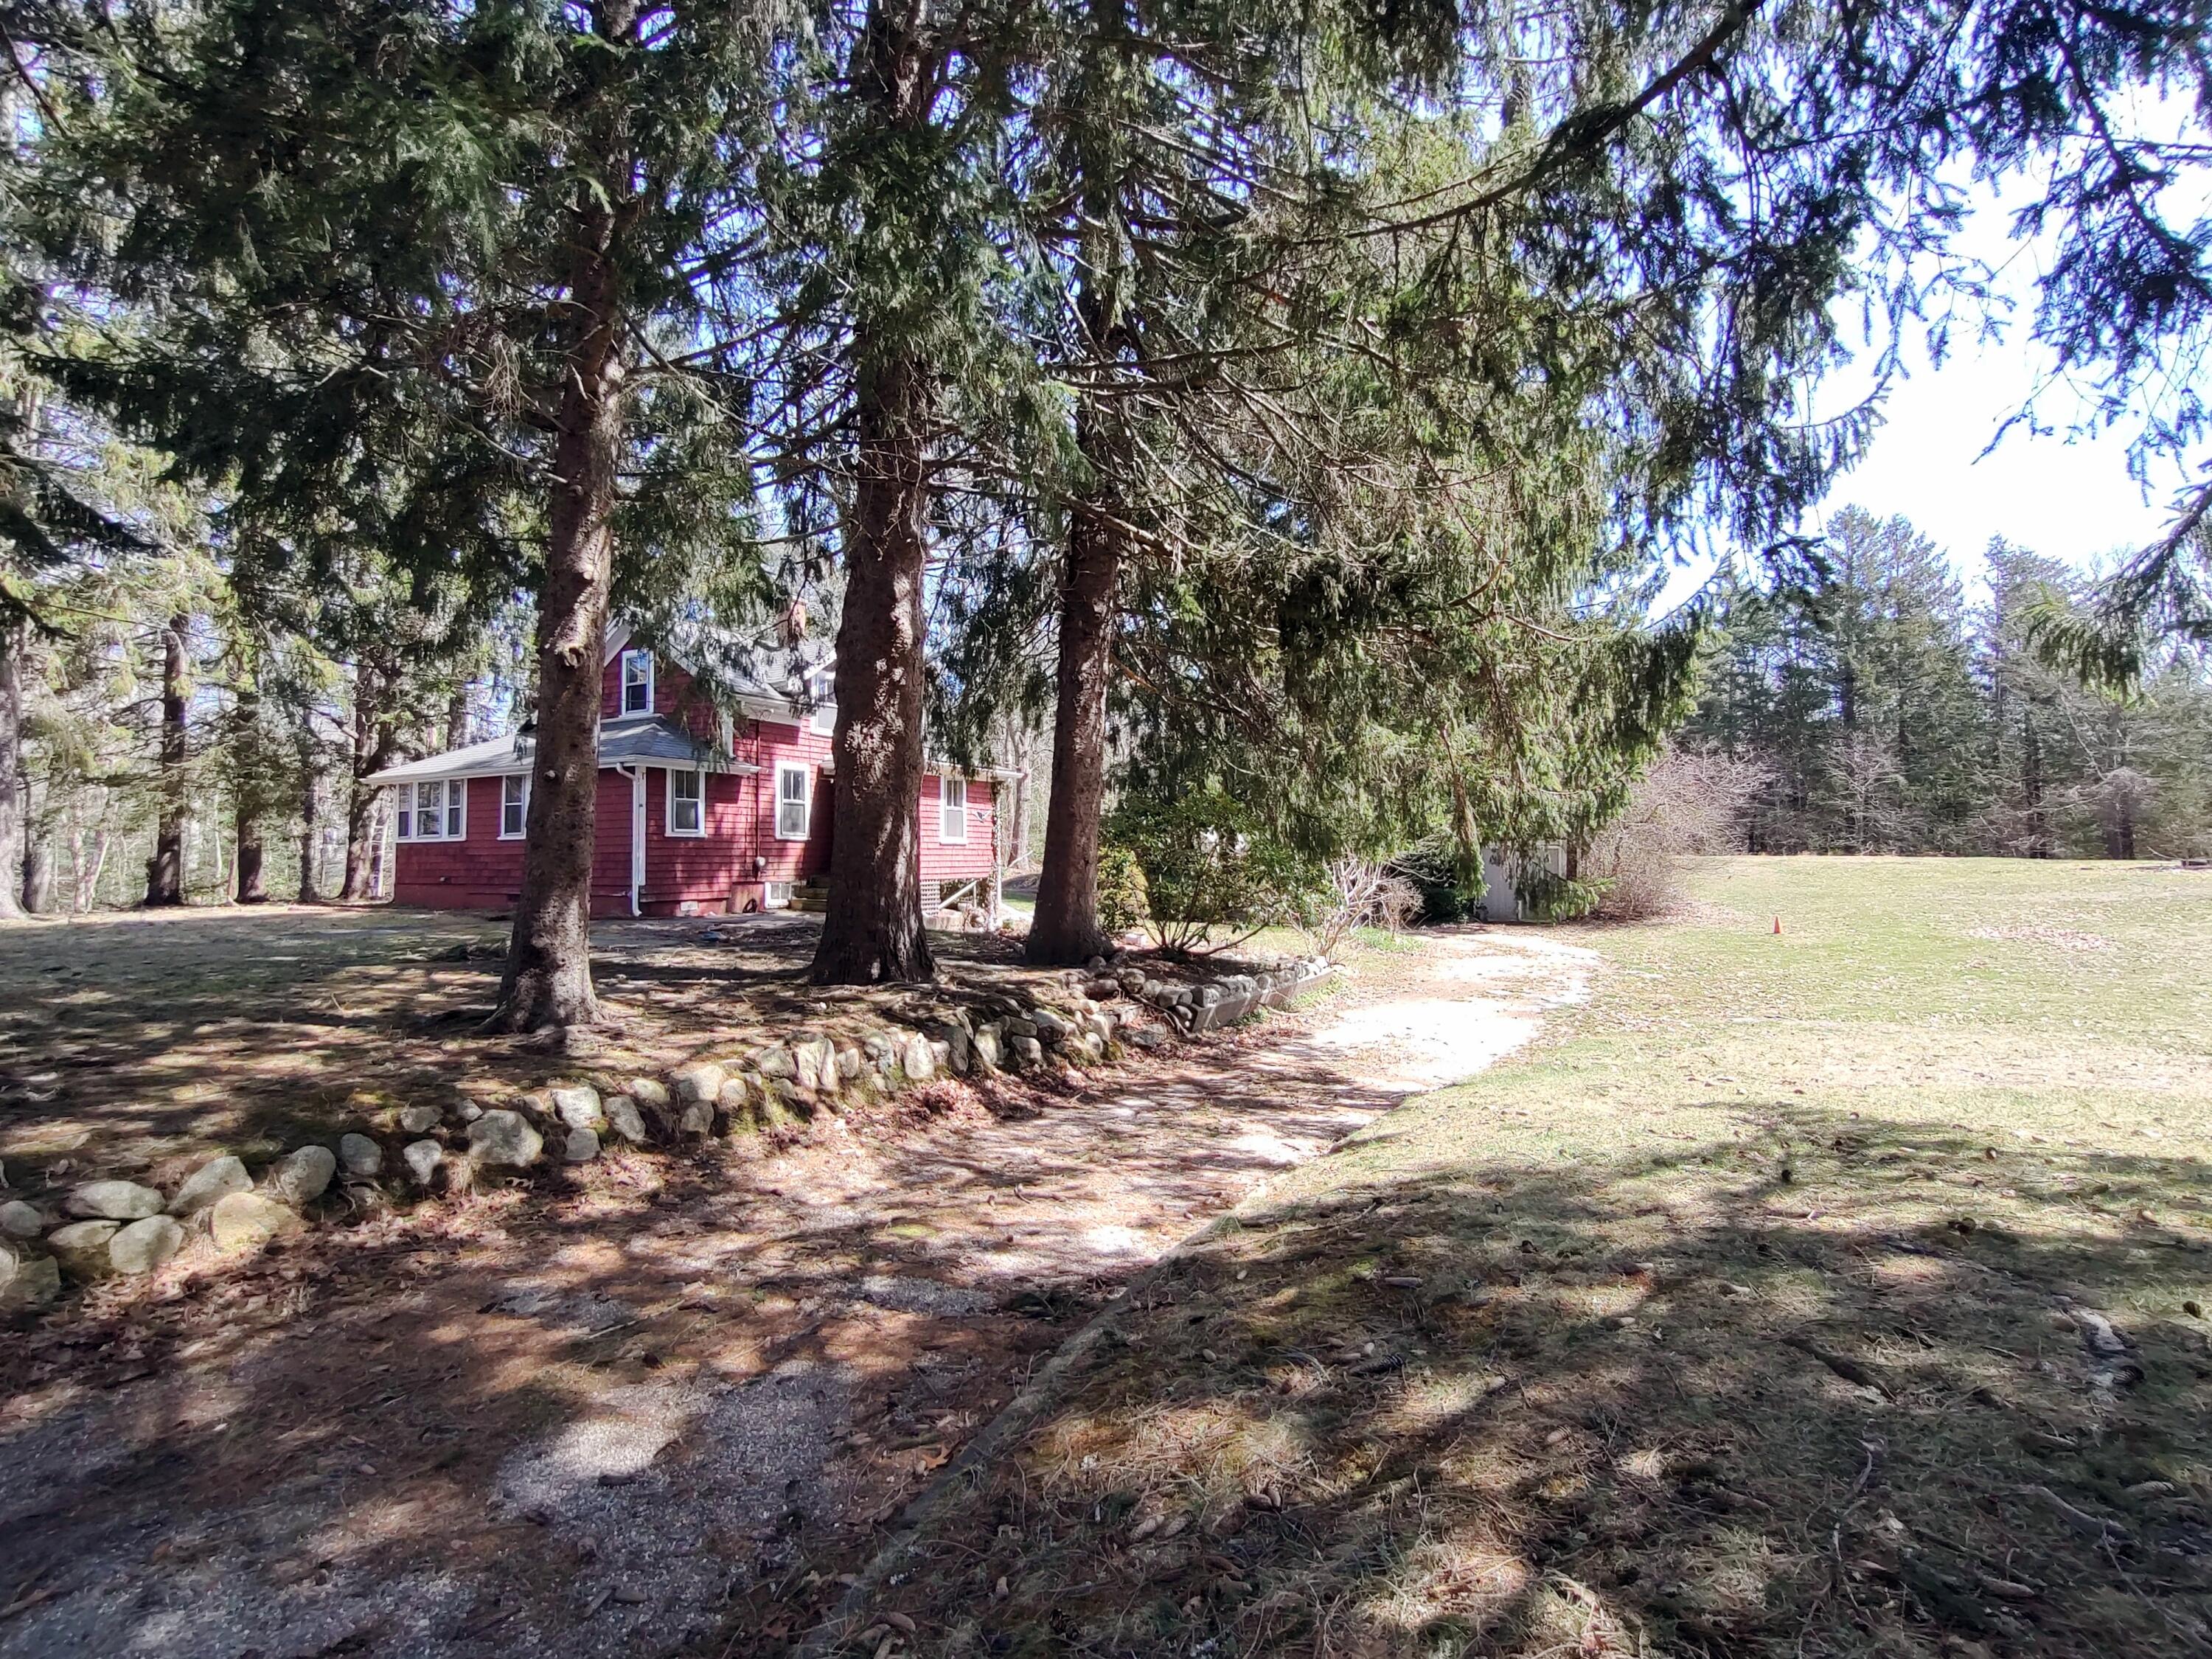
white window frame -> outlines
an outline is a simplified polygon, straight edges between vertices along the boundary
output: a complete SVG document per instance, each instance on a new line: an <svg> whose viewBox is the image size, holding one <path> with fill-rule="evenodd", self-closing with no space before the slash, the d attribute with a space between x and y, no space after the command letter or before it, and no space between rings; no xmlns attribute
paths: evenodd
<svg viewBox="0 0 2212 1659"><path fill-rule="evenodd" d="M805 842L810 836L812 785L812 767L802 762L779 762L776 766L774 828L775 839L785 842ZM799 824L796 832L786 831L784 809L787 803L799 806ZM800 792L795 796L787 798L784 788L785 777L795 775L801 779Z"/></svg>
<svg viewBox="0 0 2212 1659"><path fill-rule="evenodd" d="M399 786L395 793L395 837L398 842L405 842L413 841L413 807L415 786L410 783Z"/></svg>
<svg viewBox="0 0 2212 1659"><path fill-rule="evenodd" d="M671 768L666 769L665 799L665 832L671 838L702 838L707 835L705 774L704 769ZM675 785L679 776L696 781L697 793L689 799L697 808L695 827L688 829L678 827L676 810L679 801Z"/></svg>
<svg viewBox="0 0 2212 1659"><path fill-rule="evenodd" d="M395 829L397 840L412 842L465 840L466 833L467 778L424 780L400 787L404 805L397 806ZM426 808L423 799L424 791L435 791L436 806ZM434 818L438 830L425 833L422 824Z"/></svg>
<svg viewBox="0 0 2212 1659"><path fill-rule="evenodd" d="M530 778L528 774L507 774L501 777L501 816L498 839L510 841L524 839L526 830ZM507 826L507 815L511 807L516 813L516 826L511 832ZM515 799L510 802L508 795L512 787Z"/></svg>
<svg viewBox="0 0 2212 1659"><path fill-rule="evenodd" d="M653 655L648 650L626 650L622 653L619 679L618 718L626 718L639 714L650 714L653 710L655 668ZM633 660L641 661L644 665L643 678L640 684L645 695L642 708L633 709L630 705L631 678L630 666Z"/></svg>
<svg viewBox="0 0 2212 1659"><path fill-rule="evenodd" d="M817 735L835 735L836 709L834 698L834 673L830 671L823 669L809 678L808 695L814 706L809 719L810 729Z"/></svg>
<svg viewBox="0 0 2212 1659"><path fill-rule="evenodd" d="M967 805L967 779L945 774L939 774L939 841L941 844L964 844L968 839ZM957 834L951 831L957 824Z"/></svg>

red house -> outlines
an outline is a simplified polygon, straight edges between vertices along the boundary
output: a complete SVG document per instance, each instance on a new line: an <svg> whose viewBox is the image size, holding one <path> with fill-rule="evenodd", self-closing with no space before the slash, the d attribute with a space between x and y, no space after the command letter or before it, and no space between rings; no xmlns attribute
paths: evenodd
<svg viewBox="0 0 2212 1659"><path fill-rule="evenodd" d="M788 654L786 683L749 684L732 711L712 706L682 668L631 645L626 629L611 633L603 673L592 908L594 916L700 915L778 908L828 869L833 817L830 665ZM436 908L502 909L519 896L532 741L526 731L386 769L366 781L393 791L395 902ZM981 902L994 902L998 872L997 785L1012 773L969 773L933 760L921 783L921 867L925 902L946 902L968 888Z"/></svg>

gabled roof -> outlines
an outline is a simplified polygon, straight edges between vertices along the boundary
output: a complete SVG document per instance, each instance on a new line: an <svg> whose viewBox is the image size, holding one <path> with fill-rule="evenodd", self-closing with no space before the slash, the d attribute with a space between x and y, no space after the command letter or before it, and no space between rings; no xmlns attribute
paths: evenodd
<svg viewBox="0 0 2212 1659"><path fill-rule="evenodd" d="M758 772L758 767L720 753L713 744L698 738L664 715L640 715L604 723L598 734L597 760L600 768L641 763L693 767L709 771L744 774ZM381 786L483 775L504 775L527 772L534 753L534 740L528 730L386 769L363 780L367 783Z"/></svg>
<svg viewBox="0 0 2212 1659"><path fill-rule="evenodd" d="M527 732L490 739L442 753L386 768L363 779L363 782L381 785L425 781L459 776L522 772L528 770L535 744Z"/></svg>

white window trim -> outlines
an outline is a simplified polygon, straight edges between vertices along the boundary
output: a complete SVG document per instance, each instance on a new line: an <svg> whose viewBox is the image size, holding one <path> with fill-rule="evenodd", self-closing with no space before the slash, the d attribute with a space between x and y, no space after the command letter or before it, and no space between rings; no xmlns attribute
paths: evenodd
<svg viewBox="0 0 2212 1659"><path fill-rule="evenodd" d="M500 827L497 839L507 841L522 841L526 836L530 793L530 774L507 774L501 776ZM520 823L511 834L506 828L507 789L509 783L514 781L520 782Z"/></svg>
<svg viewBox="0 0 2212 1659"><path fill-rule="evenodd" d="M652 653L648 650L637 649L623 651L618 682L618 718L628 718L641 714L650 714L653 708L656 670ZM632 710L629 706L630 676L629 666L633 659L641 659L645 665L645 676L642 683L646 704L642 709Z"/></svg>
<svg viewBox="0 0 2212 1659"><path fill-rule="evenodd" d="M808 839L811 830L811 768L806 763L779 762L776 766L773 827L775 839L785 842L803 842ZM787 832L783 825L784 777L792 774L799 775L803 780L801 793L796 799L803 808L801 827L796 834Z"/></svg>
<svg viewBox="0 0 2212 1659"><path fill-rule="evenodd" d="M468 779L465 778L428 779L399 786L408 805L395 807L395 839L410 843L466 840ZM439 789L437 816L440 830L434 834L422 833L422 815L419 791L433 785ZM406 814L408 833L398 834L397 814ZM458 828L451 827L456 805L460 823Z"/></svg>
<svg viewBox="0 0 2212 1659"><path fill-rule="evenodd" d="M810 728L816 735L835 735L836 709L834 699L834 676L825 670L812 677L809 684L809 696L814 705L809 720Z"/></svg>
<svg viewBox="0 0 2212 1659"><path fill-rule="evenodd" d="M665 770L665 832L671 838L704 838L707 833L705 773L702 769L671 768ZM675 811L678 799L674 783L679 775L696 779L698 782L697 805L698 808L697 828L686 830L678 827Z"/></svg>
<svg viewBox="0 0 2212 1659"><path fill-rule="evenodd" d="M939 774L939 843L944 844L965 844L968 839L967 805L967 780ZM959 792L956 819L953 816L956 811L951 803L951 794L956 787ZM957 834L948 833L948 824L957 823Z"/></svg>

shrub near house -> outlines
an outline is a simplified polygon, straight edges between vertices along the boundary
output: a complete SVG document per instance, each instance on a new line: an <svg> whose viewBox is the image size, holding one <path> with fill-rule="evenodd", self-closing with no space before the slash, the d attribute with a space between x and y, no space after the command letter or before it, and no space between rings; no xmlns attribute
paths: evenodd
<svg viewBox="0 0 2212 1659"><path fill-rule="evenodd" d="M761 908L828 868L833 817L829 664L791 655L780 681L747 686L727 715L694 691L690 673L638 647L621 629L611 635L603 674L591 905L594 916L707 914ZM502 908L519 893L532 744L528 731L389 768L368 781L392 788L397 829L395 896L399 903L447 908ZM944 888L993 878L996 838L996 774L966 773L933 763L922 777L921 867L926 898Z"/></svg>

